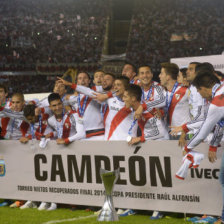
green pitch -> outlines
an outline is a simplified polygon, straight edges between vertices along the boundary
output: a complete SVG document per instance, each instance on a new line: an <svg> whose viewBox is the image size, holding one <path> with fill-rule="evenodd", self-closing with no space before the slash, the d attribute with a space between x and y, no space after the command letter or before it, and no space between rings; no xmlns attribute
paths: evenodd
<svg viewBox="0 0 224 224"><path fill-rule="evenodd" d="M168 217L158 220L150 220L148 214L142 215L138 214L131 216L124 217L120 217L120 220L117 222L97 222L97 216L93 216L93 212L87 212L84 210L80 210L72 211L68 209L58 209L54 211L39 211L36 209L27 209L23 210L16 208L2 207L0 210L0 224L52 224L56 223L63 224L97 224L104 223L111 224L109 223L117 224L115 223L124 224L146 224L150 223L159 224L177 224L186 223L190 224L189 222L185 222L183 217L181 218L176 218L174 213ZM180 213L178 216L182 216Z"/></svg>

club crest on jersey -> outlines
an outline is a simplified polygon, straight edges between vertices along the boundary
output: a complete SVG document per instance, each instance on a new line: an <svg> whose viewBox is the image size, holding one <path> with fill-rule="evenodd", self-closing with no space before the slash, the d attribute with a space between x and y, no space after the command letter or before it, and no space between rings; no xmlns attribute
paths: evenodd
<svg viewBox="0 0 224 224"><path fill-rule="evenodd" d="M45 125L47 125L47 121L45 120L41 122Z"/></svg>
<svg viewBox="0 0 224 224"><path fill-rule="evenodd" d="M180 94L175 94L176 100L179 100L180 98Z"/></svg>

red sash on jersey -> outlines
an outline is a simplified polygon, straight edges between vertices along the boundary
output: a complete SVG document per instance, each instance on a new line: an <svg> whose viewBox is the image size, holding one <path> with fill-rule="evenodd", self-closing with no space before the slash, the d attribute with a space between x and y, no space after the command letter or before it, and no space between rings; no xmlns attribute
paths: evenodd
<svg viewBox="0 0 224 224"><path fill-rule="evenodd" d="M186 87L180 87L179 90L178 90L175 92L172 100L171 103L169 110L169 124L173 123L172 122L172 119L173 113L175 109L176 106L184 96L188 88ZM179 96L180 97L176 97L177 93Z"/></svg>
<svg viewBox="0 0 224 224"><path fill-rule="evenodd" d="M108 137L107 141L108 140L109 140L113 134L116 129L119 125L131 112L132 111L128 108L124 107L120 110L119 110L113 119L111 123L110 129Z"/></svg>

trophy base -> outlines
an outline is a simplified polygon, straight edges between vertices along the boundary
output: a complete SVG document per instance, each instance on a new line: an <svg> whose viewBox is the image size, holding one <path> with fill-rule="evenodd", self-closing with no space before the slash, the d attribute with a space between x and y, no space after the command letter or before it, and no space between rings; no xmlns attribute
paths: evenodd
<svg viewBox="0 0 224 224"><path fill-rule="evenodd" d="M119 218L115 210L114 211L108 210L102 210L99 215L97 220L100 221L119 221Z"/></svg>
<svg viewBox="0 0 224 224"><path fill-rule="evenodd" d="M108 196L106 196L106 199L103 206L101 211L98 217L98 221L118 221L119 219L118 215L117 214L115 209L114 208L112 200L112 197Z"/></svg>

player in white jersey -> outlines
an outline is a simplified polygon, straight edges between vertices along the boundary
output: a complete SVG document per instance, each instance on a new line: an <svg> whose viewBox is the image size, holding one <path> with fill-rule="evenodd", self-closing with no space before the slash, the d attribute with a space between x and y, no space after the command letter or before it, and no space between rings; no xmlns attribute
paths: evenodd
<svg viewBox="0 0 224 224"><path fill-rule="evenodd" d="M138 75L140 83L140 85L142 88L142 98L141 102L146 104L148 108L148 111L152 110L154 108L160 108L165 106L165 100L164 91L163 87L159 85L159 83L152 80L153 76L150 66L146 65L142 65L144 66L140 66L138 70Z"/></svg>
<svg viewBox="0 0 224 224"><path fill-rule="evenodd" d="M126 77L122 76L116 78L114 84L114 89L116 93L116 96L108 99L107 98L106 102L108 106L107 109L107 113L105 121L105 140L126 140L130 128L133 123L134 119L133 118L133 112L128 108L126 108L123 100L123 96L125 89L128 85L130 80ZM133 126L132 130L130 135L134 137L137 136L137 125L136 122Z"/></svg>
<svg viewBox="0 0 224 224"><path fill-rule="evenodd" d="M31 104L27 105L25 105L23 111L24 116L29 123L30 125L28 133L29 134L25 137L28 139L24 139L23 143L27 142L31 139L35 139L40 140L44 135L44 134L49 132L48 129L47 121L49 117L48 114L41 114L37 115L35 112L36 106Z"/></svg>
<svg viewBox="0 0 224 224"><path fill-rule="evenodd" d="M200 129L194 136L185 148L186 151L189 151L195 147L202 141L203 141L208 134L212 131L216 124L223 120L224 118L224 85L220 86L219 81L215 76L210 73L205 71L200 71L202 72L199 72L193 83L202 97L210 101L211 101L206 117L206 118L202 125ZM209 156L211 162L214 162L216 156L215 153L211 153ZM208 76L210 75L211 77Z"/></svg>
<svg viewBox="0 0 224 224"><path fill-rule="evenodd" d="M168 118L169 125L175 124L179 123L182 124L185 122L190 120L189 114L188 103L188 92L187 88L179 85L176 81L179 70L177 66L175 64L167 63L163 63L162 66L160 77L161 83L161 85L168 89L168 91L163 91L156 86L159 91L158 92L158 100L148 101L142 106L144 107L140 106L135 113L135 117L139 119L141 116L143 109L146 110L147 107L149 111L154 107L161 107L165 106L166 112L166 114ZM141 75L139 75L139 76L141 80ZM181 112L182 114L179 113Z"/></svg>
<svg viewBox="0 0 224 224"><path fill-rule="evenodd" d="M189 121L190 121L188 98L189 93L187 88L183 86L180 86L177 81L177 77L179 70L177 65L172 63L162 63L161 66L162 66L160 76L159 74L160 81L162 86L166 88L166 90L164 93L166 97L165 113L166 113L167 118L168 122L167 122L169 126L176 126L184 124Z"/></svg>
<svg viewBox="0 0 224 224"><path fill-rule="evenodd" d="M217 123L224 123L224 85L220 86L218 78L214 75L209 72L203 71L198 73L193 83L202 97L211 102L208 111L206 118L200 129L186 146L185 151L189 153L199 144L203 141L212 130ZM220 181L222 185L222 192L224 197L224 156L223 156L221 165L220 174ZM208 156L210 162L214 162L216 159L216 151L209 151ZM224 221L224 206L223 209L221 219L222 224Z"/></svg>
<svg viewBox="0 0 224 224"><path fill-rule="evenodd" d="M189 122L185 124L180 127L172 127L173 131L172 129L171 135L175 135L177 132L182 131L182 133L179 144L181 147L184 143L185 145L184 137L185 139L185 135L190 129L191 133L196 133L205 119L207 111L209 106L209 102L202 98L200 94L198 92L195 86L191 85L190 88L191 92L190 95L189 104L192 105L192 101L194 105L194 109L191 110L193 115L190 117L194 118ZM187 72L188 78L192 82L196 76L198 72L203 71L210 71L211 74L215 74L215 72L213 66L209 63L196 63L194 62L190 64ZM213 138L211 142L211 146L214 146L212 142L218 137L219 138L221 133L218 127L218 125L213 135ZM209 141L210 135L207 140Z"/></svg>
<svg viewBox="0 0 224 224"><path fill-rule="evenodd" d="M56 93L51 93L48 98L50 107L54 115L49 118L48 120L48 124L49 126L52 130L52 132L47 134L46 137L57 138L56 140L58 144L68 144L73 141L85 138L85 133L83 123L79 118L78 114L73 111L72 111L65 113L64 110L62 102L60 96Z"/></svg>
<svg viewBox="0 0 224 224"><path fill-rule="evenodd" d="M93 140L103 140L104 133L105 131L103 121L103 119L100 112L101 106L102 105L95 101L90 97L79 93L75 96L72 96L70 99L71 105L77 112L80 118L82 118L86 132L86 138ZM89 87L90 83L90 78L88 73L84 72L80 72L77 76L77 85L85 87ZM95 86L94 85L93 90L101 89L103 87L99 86ZM70 86L74 89L75 85Z"/></svg>
<svg viewBox="0 0 224 224"><path fill-rule="evenodd" d="M126 140L126 139L128 135L128 131L133 121L133 114L131 110L125 107L125 105L122 99L125 89L128 85L129 84L129 80L128 78L124 76L120 76L115 79L114 86L114 90L116 95L114 98L111 93L111 95L101 94L95 93L96 97L94 98L97 100L102 101L102 99L106 99L104 97L108 98L108 95L112 98L107 99L105 102L108 106L107 107L107 112L104 117L105 119L105 140ZM136 137L137 131L137 125L135 124L133 128L132 135Z"/></svg>
<svg viewBox="0 0 224 224"><path fill-rule="evenodd" d="M66 80L60 79L60 81L69 86L78 92L83 94L79 94L76 96L71 96L69 102L71 106L72 104L79 113L81 117L82 113L84 113L84 123L86 131L87 138L93 140L103 140L104 138L104 131L105 133L103 118L105 121L107 113L107 107L106 105L102 105L98 102L97 101L92 99L94 97L95 99L95 97L94 93L99 92L106 92L112 88L114 80L114 75L112 74L105 74L103 78L102 87L100 86L96 86L91 89L89 87L88 89L89 83L86 75L79 74L78 77L77 81L77 85L64 81ZM80 100L82 96L82 101L80 101L80 105L79 102L79 98L80 96ZM79 80L83 77L84 80ZM80 113L81 110L81 115Z"/></svg>
<svg viewBox="0 0 224 224"><path fill-rule="evenodd" d="M36 113L41 114L48 114L50 117L52 114L50 109L49 108L49 104L48 99L47 97L39 101L36 105L37 105L36 112ZM56 80L53 90L54 93L58 93L60 95L62 102L64 102L68 96L66 87L61 82L57 81ZM66 106L66 110L69 110L72 109L68 106Z"/></svg>
<svg viewBox="0 0 224 224"><path fill-rule="evenodd" d="M56 138L57 145L58 144L68 144L76 140L79 140L85 138L85 132L84 127L82 121L80 121L78 115L74 111L70 111L66 113L65 114L65 109L63 108L63 104L59 94L55 93L53 93L48 96L49 105L51 110L53 114L48 120L48 124L51 131L45 135L45 138ZM47 209L48 210L55 210L58 206L54 203L52 203L42 202L39 207L38 209L41 210Z"/></svg>
<svg viewBox="0 0 224 224"><path fill-rule="evenodd" d="M23 139L27 133L29 126L29 124L20 118L13 117L9 116L11 117L2 117L1 120L1 124L0 124L2 129L1 134L2 137L6 139L12 139L14 140ZM23 94L18 93L14 93L12 97L10 109L15 112L21 112L25 103Z"/></svg>
<svg viewBox="0 0 224 224"><path fill-rule="evenodd" d="M204 118L204 101L201 96L197 91L196 87L192 85L191 84L196 76L196 66L200 64L201 63L195 62L191 62L188 67L187 70L186 75L187 73L187 80L190 84L189 89L190 90L189 101L191 117L191 120L195 120L197 119Z"/></svg>
<svg viewBox="0 0 224 224"><path fill-rule="evenodd" d="M20 140L23 143L25 143L29 141L34 139L41 140L42 136L43 138L46 130L46 134L47 133L49 132L47 122L48 116L47 114L43 114L37 115L35 113L36 106L32 104L29 104L24 106L23 111L24 116L29 123L29 129L28 133L24 138ZM20 209L32 208L36 208L37 206L37 202L29 200L25 204L20 207ZM57 205L53 203L53 205L54 205L56 206Z"/></svg>
<svg viewBox="0 0 224 224"><path fill-rule="evenodd" d="M142 135L137 137L133 137L129 139L128 144L133 145L131 144L135 144L139 142L143 142L149 140L164 139L168 134L165 127L163 120L159 119L152 113L153 111L150 112L145 112L142 114L142 118L137 122L139 127L140 127ZM135 111L139 106L141 102L142 95L142 91L140 87L136 85L130 84L126 89L123 96L123 99L125 103L126 108L131 108ZM135 122L137 121L136 119Z"/></svg>

